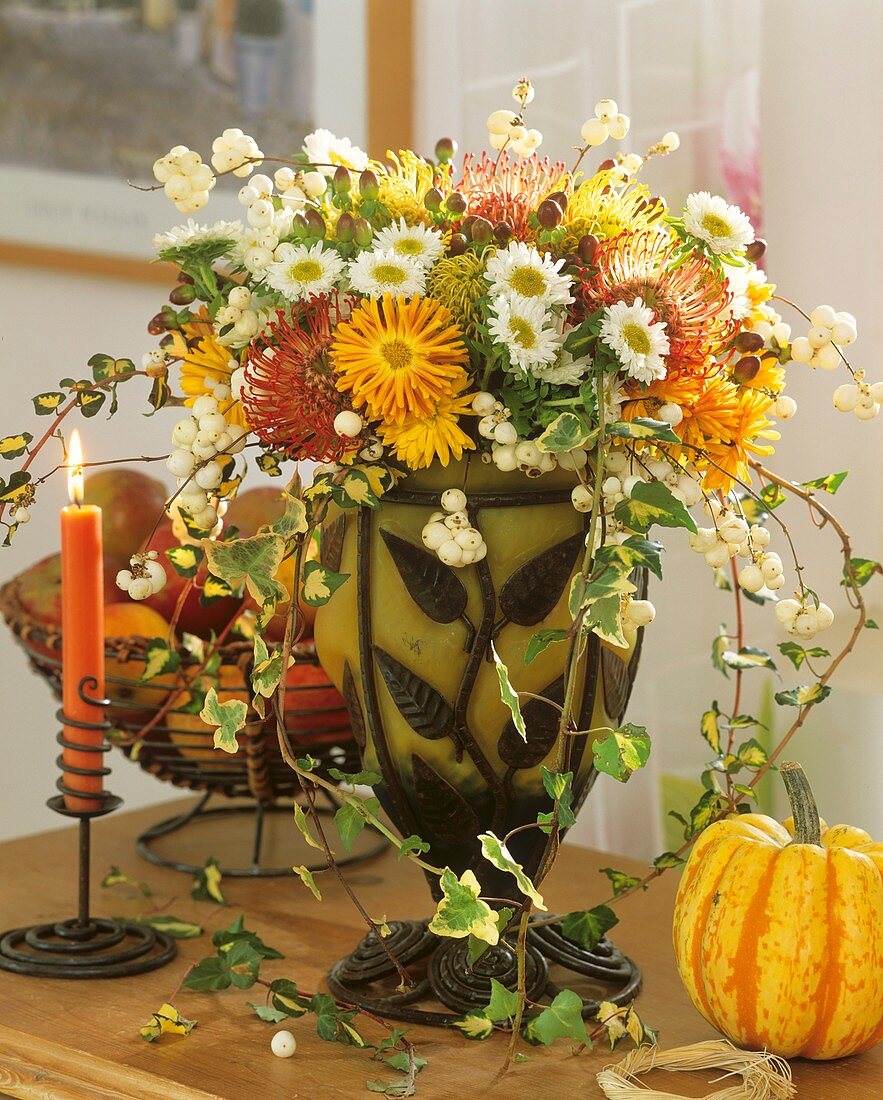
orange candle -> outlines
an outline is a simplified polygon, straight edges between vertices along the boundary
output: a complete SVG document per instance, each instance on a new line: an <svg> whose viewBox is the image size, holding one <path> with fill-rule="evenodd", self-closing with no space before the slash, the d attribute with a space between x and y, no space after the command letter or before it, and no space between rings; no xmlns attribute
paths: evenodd
<svg viewBox="0 0 883 1100"><path fill-rule="evenodd" d="M101 509L96 506L83 504L83 460L78 431L71 435L68 472L68 490L71 504L61 510L63 709L66 718L87 723L101 723L104 719L103 708L82 700L79 688L85 677L94 678L96 686L84 685L85 694L100 700L104 695L104 625ZM65 747L63 751L63 768L101 768L103 761L102 754ZM64 771L64 786L89 794L101 793L104 784L101 776L86 776ZM65 724L64 739L75 744L89 746L101 745L105 731L84 729ZM65 795L66 807L73 810L99 809L99 799Z"/></svg>

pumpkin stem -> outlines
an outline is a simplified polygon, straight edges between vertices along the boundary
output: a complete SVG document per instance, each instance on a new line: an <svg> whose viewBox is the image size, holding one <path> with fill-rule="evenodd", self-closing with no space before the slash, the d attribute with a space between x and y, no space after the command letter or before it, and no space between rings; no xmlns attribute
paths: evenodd
<svg viewBox="0 0 883 1100"><path fill-rule="evenodd" d="M821 846L820 824L816 802L809 782L800 764L794 761L782 762L780 770L793 815L794 833L793 843Z"/></svg>

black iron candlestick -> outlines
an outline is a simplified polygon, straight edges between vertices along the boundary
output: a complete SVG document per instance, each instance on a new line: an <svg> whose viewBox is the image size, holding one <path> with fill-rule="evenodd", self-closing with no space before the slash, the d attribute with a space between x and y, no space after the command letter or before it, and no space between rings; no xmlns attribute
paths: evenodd
<svg viewBox="0 0 883 1100"><path fill-rule="evenodd" d="M66 764L61 753L56 761L62 773L56 783L60 794L49 799L47 805L56 812L79 821L78 869L78 909L76 917L57 922L21 927L0 934L0 968L22 974L44 977L81 978L108 978L129 976L153 970L171 961L177 953L175 941L147 925L91 916L90 909L91 820L117 810L123 800L105 790L94 794L69 787L64 779L68 775L103 777L111 773L107 766L82 767ZM63 747L96 754L99 760L111 747L105 736L97 746L69 742L62 729L55 739ZM59 709L57 716L64 726L107 733L111 726L108 721L90 722L70 719ZM86 692L99 686L93 677L85 677L77 687L80 698L91 705L108 707L110 700L93 698ZM65 795L94 800L98 805L94 809L75 810L66 806Z"/></svg>

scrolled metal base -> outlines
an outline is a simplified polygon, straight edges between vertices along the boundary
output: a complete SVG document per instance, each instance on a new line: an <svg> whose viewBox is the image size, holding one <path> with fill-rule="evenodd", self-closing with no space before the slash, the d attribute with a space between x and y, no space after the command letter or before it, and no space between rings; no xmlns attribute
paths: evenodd
<svg viewBox="0 0 883 1100"><path fill-rule="evenodd" d="M146 925L119 922L110 919L92 918L85 924L74 918L65 921L19 928L0 934L0 969L33 976L77 979L122 977L135 975L156 969L171 961L177 953L176 944L170 937Z"/></svg>
<svg viewBox="0 0 883 1100"><path fill-rule="evenodd" d="M492 978L512 990L517 986L517 962L514 949L502 942L486 951L472 968L469 964L467 940L441 939L428 931L428 921L391 921L391 933L383 942L412 976L414 985L405 991L398 989L398 976L376 934L367 935L352 953L337 962L326 977L329 988L338 999L387 1017L411 1023L445 1026L486 1006L490 998ZM561 989L550 972L564 969L604 988L603 999L622 1006L632 1001L640 991L642 976L637 963L622 954L606 937L590 952L564 938L559 923L532 926L528 936L525 973L527 999L537 1002L554 997ZM600 1000L583 996L583 1016L588 1019L597 1013ZM420 1007L419 1002L440 1002L448 1011Z"/></svg>

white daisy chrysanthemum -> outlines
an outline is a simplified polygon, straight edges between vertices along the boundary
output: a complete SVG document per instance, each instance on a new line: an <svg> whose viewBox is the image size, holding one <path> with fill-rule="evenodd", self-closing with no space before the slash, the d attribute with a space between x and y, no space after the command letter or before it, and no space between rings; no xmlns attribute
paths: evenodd
<svg viewBox="0 0 883 1100"><path fill-rule="evenodd" d="M564 336L550 324L550 318L541 302L523 298L514 299L499 295L492 304L495 315L490 317L488 323L489 332L495 341L507 347L511 363L515 366L532 373L536 368L550 366L557 359Z"/></svg>
<svg viewBox="0 0 883 1100"><path fill-rule="evenodd" d="M402 217L397 224L393 224L376 232L373 243L376 250L391 251L400 257L413 260L426 269L431 268L444 252L444 243L439 232L435 229L420 225L408 226Z"/></svg>
<svg viewBox="0 0 883 1100"><path fill-rule="evenodd" d="M352 144L349 138L339 138L329 130L320 128L304 137L303 148L312 166L327 177L332 177L338 166L343 166L355 172L360 172L368 168L369 158L365 152Z"/></svg>
<svg viewBox="0 0 883 1100"><path fill-rule="evenodd" d="M274 261L267 269L265 282L291 301L330 292L338 284L344 269L343 260L335 250L324 248L320 241L310 247L285 243L279 245L275 252Z"/></svg>
<svg viewBox="0 0 883 1100"><path fill-rule="evenodd" d="M624 301L616 302L605 309L600 330L600 340L613 350L622 364L628 376L648 384L666 376L667 370L664 360L670 349L665 322L654 322L654 314L638 296L630 306Z"/></svg>
<svg viewBox="0 0 883 1100"><path fill-rule="evenodd" d="M726 254L743 250L755 240L754 230L747 216L736 206L729 204L720 196L712 196L707 190L687 195L683 217L684 226L691 235L705 242L714 254Z"/></svg>
<svg viewBox="0 0 883 1100"><path fill-rule="evenodd" d="M488 262L484 277L491 283L490 293L540 303L544 306L559 304L569 304L574 300L569 292L573 278L558 273L565 262L563 258L553 262L548 252L541 256L537 249L521 241L511 241L507 248L498 250Z"/></svg>
<svg viewBox="0 0 883 1100"><path fill-rule="evenodd" d="M238 241L244 231L242 221L218 221L211 225L200 225L191 217L187 222L171 228L164 233L155 235L152 243L155 250L162 251L171 248L179 248L220 241Z"/></svg>
<svg viewBox="0 0 883 1100"><path fill-rule="evenodd" d="M378 298L386 294L405 298L423 294L425 287L425 270L417 260L397 254L391 249L363 252L350 264L347 272L351 287L357 292L372 298Z"/></svg>
<svg viewBox="0 0 883 1100"><path fill-rule="evenodd" d="M750 264L745 266L727 267L727 283L732 297L730 308L732 315L739 320L743 320L749 316L755 308L755 301L758 297L762 297L762 290L767 282L766 274L754 265Z"/></svg>
<svg viewBox="0 0 883 1100"><path fill-rule="evenodd" d="M561 352L557 364L533 368L532 373L535 377L545 382L556 385L579 386L585 379L592 366L592 358L587 355L575 360L571 353L562 346ZM561 333L563 342L572 330L570 326L565 327L563 320L559 319L554 327Z"/></svg>

